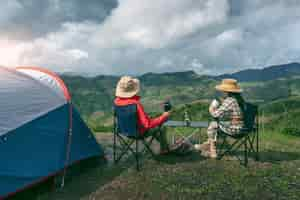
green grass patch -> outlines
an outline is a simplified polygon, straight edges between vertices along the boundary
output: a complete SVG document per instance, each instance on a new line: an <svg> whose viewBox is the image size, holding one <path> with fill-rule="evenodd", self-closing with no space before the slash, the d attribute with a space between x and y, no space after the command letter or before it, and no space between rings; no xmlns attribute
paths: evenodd
<svg viewBox="0 0 300 200"><path fill-rule="evenodd" d="M32 189L30 195L19 194L15 199L37 199L41 200L60 199L112 199L116 200L121 199L137 199L141 200L154 199L219 199L224 200L239 199L243 200L262 199L282 199L295 200L299 199L300 193L300 142L299 138L294 136L281 134L276 132L267 131L260 135L260 161L255 161L251 159L248 167L246 168L240 165L238 161L229 156L220 161L202 158L199 153L195 152L185 156L162 156L159 162L145 157L142 169L139 173L135 169L132 158L117 165L106 164L102 163L94 165L88 163L87 166L77 166L68 174L65 188L61 189L51 190L49 184L39 188ZM177 130L187 132L191 130Z"/></svg>

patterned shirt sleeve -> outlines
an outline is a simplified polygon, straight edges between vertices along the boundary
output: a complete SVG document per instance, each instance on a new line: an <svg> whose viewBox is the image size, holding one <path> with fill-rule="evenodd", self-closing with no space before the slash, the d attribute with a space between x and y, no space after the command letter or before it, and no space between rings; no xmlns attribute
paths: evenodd
<svg viewBox="0 0 300 200"><path fill-rule="evenodd" d="M231 98L226 98L220 107L215 110L216 111L211 112L211 115L215 118L220 118L224 117L225 113L229 111L230 110L231 110L233 103Z"/></svg>

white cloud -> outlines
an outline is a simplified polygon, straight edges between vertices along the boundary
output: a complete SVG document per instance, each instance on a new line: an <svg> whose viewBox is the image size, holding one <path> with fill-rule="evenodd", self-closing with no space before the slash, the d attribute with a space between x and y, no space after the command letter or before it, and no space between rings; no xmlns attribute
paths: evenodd
<svg viewBox="0 0 300 200"><path fill-rule="evenodd" d="M86 61L89 57L90 46L86 45L89 35L95 31L95 25L90 23L74 24L66 23L59 32L50 33L44 38L38 38L32 41L26 42L16 42L11 41L3 40L0 44L3 48L0 49L0 53L3 55L7 55L0 58L0 65L13 66L19 65L42 66L50 68L57 71L69 71L78 70L75 68L83 64L85 59Z"/></svg>
<svg viewBox="0 0 300 200"><path fill-rule="evenodd" d="M226 0L166 0L162 1L144 0L121 0L119 5L106 20L96 35L95 41L101 46L107 47L116 46L128 46L126 45L140 46L144 48L162 48L168 45L176 42L182 38L196 32L209 26L223 23L226 21L228 9L228 5Z"/></svg>
<svg viewBox="0 0 300 200"><path fill-rule="evenodd" d="M122 73L132 69L132 73L145 71L144 65L139 63L137 56L143 57L146 56L145 52L149 53L148 49L162 49L174 44L180 40L206 27L226 22L228 6L225 0L206 0L198 1L192 0L180 1L169 0L152 2L152 0L125 0L119 2L119 7L116 8L103 24L97 24L88 22L80 23L64 23L60 31L50 33L45 37L40 38L21 44L23 51L15 56L20 65L41 65L53 68L59 72L61 65L70 69L73 65L76 70L83 64L96 67L89 70L100 73L106 72L111 73L118 72ZM119 69L114 69L113 66L118 66L125 65ZM155 59L148 64L154 64ZM140 58L142 62L147 59ZM77 58L80 51L80 59ZM81 61L86 58L86 62ZM135 59L137 63L132 63ZM105 68L102 67L106 64Z"/></svg>
<svg viewBox="0 0 300 200"><path fill-rule="evenodd" d="M209 55L207 56L215 57L215 59L218 59L223 56L224 53L229 50L231 51L235 48L237 47L244 42L245 42L243 39L243 31L239 29L230 29L222 32L216 36L204 42L207 47L206 48Z"/></svg>
<svg viewBox="0 0 300 200"><path fill-rule="evenodd" d="M88 59L88 52L80 50L81 49L70 49L72 50L68 50L67 53L76 60L87 59Z"/></svg>
<svg viewBox="0 0 300 200"><path fill-rule="evenodd" d="M300 32L300 14L298 14L300 3L293 0L279 1L265 0L241 1L237 2L232 0L120 0L118 7L113 10L103 23L87 21L63 23L58 31L50 32L46 35L29 41L20 42L0 40L1 50L0 65L38 65L62 72L68 71L81 73L98 74L139 74L151 71L155 72L193 70L202 73L218 74L243 68L254 67L296 61L300 61L300 44L298 40ZM233 2L236 7L233 13Z"/></svg>
<svg viewBox="0 0 300 200"><path fill-rule="evenodd" d="M222 43L223 45L230 44L237 42L242 40L242 32L239 30L233 29L231 30L227 30L223 32L220 34L215 38L217 43Z"/></svg>

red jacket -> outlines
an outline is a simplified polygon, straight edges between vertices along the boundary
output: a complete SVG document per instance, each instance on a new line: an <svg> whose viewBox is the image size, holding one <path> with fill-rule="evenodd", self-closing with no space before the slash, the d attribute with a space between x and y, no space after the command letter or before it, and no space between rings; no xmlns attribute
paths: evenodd
<svg viewBox="0 0 300 200"><path fill-rule="evenodd" d="M136 104L137 106L138 122L139 128L139 132L142 134L146 131L152 128L159 126L165 122L168 118L168 116L164 114L156 118L151 119L145 112L143 107L140 101L140 97L138 96L133 96L135 97L127 98L123 98L117 97L114 102L116 106L124 106L132 104Z"/></svg>

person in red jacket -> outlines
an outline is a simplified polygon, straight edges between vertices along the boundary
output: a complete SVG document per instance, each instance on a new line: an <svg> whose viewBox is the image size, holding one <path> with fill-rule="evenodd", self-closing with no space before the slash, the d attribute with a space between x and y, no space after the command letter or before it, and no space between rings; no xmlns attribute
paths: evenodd
<svg viewBox="0 0 300 200"><path fill-rule="evenodd" d="M138 79L133 78L129 76L122 76L117 85L116 90L114 104L118 106L124 106L133 104L137 104L137 111L138 119L139 133L147 137L151 135L160 143L160 148L161 154L169 152L169 149L166 138L166 131L164 127L160 127L163 123L167 121L170 115L170 112L164 112L161 116L154 118L150 118L144 110L143 106L140 101L140 96L138 96L140 89L140 83Z"/></svg>

